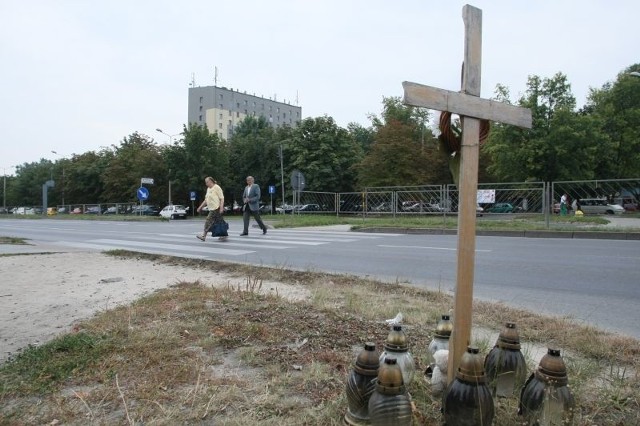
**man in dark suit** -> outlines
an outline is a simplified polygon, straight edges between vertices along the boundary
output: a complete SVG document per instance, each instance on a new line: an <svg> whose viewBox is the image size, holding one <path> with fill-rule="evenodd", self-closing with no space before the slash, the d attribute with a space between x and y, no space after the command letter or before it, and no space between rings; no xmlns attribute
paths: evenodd
<svg viewBox="0 0 640 426"><path fill-rule="evenodd" d="M242 234L239 236L244 236L248 235L250 216L252 215L265 235L267 232L267 228L264 224L260 216L259 209L259 202L261 197L261 193L259 185L255 184L253 176L248 176L246 179L247 185L243 192L243 220L244 228Z"/></svg>

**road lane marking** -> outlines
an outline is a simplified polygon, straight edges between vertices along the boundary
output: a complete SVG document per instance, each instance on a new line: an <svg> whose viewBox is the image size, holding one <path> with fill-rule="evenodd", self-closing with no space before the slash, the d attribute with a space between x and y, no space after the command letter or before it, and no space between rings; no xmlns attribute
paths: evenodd
<svg viewBox="0 0 640 426"><path fill-rule="evenodd" d="M455 251L458 249L456 248L439 247L425 246L414 246L394 245L377 245L378 247L391 248L402 248L419 249L436 250ZM476 249L476 252L492 252L492 250L486 250Z"/></svg>
<svg viewBox="0 0 640 426"><path fill-rule="evenodd" d="M197 241L192 245L187 246L183 245L149 242L142 242L121 240L103 239L98 239L96 240L90 240L89 243L98 244L103 244L113 246L119 246L134 247L148 249L155 249L172 250L176 252L191 252L214 253L232 255L243 255L255 253L255 250L239 250L218 248L218 247Z"/></svg>

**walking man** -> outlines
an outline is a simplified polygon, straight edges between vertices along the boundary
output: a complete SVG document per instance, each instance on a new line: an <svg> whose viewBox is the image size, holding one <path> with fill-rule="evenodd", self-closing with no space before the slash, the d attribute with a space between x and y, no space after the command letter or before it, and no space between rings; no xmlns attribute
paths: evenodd
<svg viewBox="0 0 640 426"><path fill-rule="evenodd" d="M244 228L242 234L239 236L244 236L248 235L250 216L252 215L265 235L267 232L267 228L264 224L260 216L259 209L259 201L261 197L261 193L259 185L255 184L253 176L248 176L246 179L247 185L244 190L243 195L243 200L244 204L242 209L243 211L243 222Z"/></svg>

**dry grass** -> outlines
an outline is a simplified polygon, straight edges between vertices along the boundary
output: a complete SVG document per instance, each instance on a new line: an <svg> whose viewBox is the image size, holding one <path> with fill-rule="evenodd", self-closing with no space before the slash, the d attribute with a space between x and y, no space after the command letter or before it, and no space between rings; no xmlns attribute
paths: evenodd
<svg viewBox="0 0 640 426"><path fill-rule="evenodd" d="M161 262L215 270L246 278L244 286L216 288L197 283L182 283L139 300L132 305L104 312L78 325L74 332L38 348L30 348L0 369L0 424L22 425L35 424L101 424L332 425L342 424L346 406L344 386L355 356L365 341L374 341L380 350L389 330L383 320L403 311L409 340L419 373L425 369L426 350L438 317L452 307L452 298L442 293L428 292L399 284L383 284L354 277L292 271L119 252L124 255ZM522 340L562 347L578 406L576 425L633 424L640 409L640 381L635 367L640 359L640 343L558 319L552 319L500 305L475 302L473 324L498 331L507 320L517 322ZM440 399L434 398L420 373L409 388L415 405L414 424L440 425ZM260 294L263 280L292 283L306 288L312 296L307 300L292 302L276 296ZM496 425L518 425L517 398L496 400ZM487 353L494 341L475 342Z"/></svg>

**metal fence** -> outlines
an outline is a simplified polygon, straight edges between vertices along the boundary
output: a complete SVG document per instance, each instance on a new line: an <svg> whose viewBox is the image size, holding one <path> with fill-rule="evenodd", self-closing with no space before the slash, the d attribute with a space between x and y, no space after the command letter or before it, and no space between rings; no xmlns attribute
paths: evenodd
<svg viewBox="0 0 640 426"><path fill-rule="evenodd" d="M306 191L297 193L296 200L300 203L291 207L285 212L302 213L370 216L383 215L438 215L457 214L459 203L459 193L455 185L424 185L420 186L366 188L363 192L341 193L330 193ZM547 205L545 194L548 187L542 182L478 184L478 213L504 214L511 213L543 213Z"/></svg>
<svg viewBox="0 0 640 426"><path fill-rule="evenodd" d="M551 193L554 204L559 203L561 197L566 193L569 205L571 205L573 200L579 201L585 199L600 199L612 204L618 204L628 211L637 211L640 203L640 178L633 179L592 180L586 181L559 181L551 183Z"/></svg>
<svg viewBox="0 0 640 426"><path fill-rule="evenodd" d="M295 193L293 205L284 205L276 209L279 213L322 214L373 216L396 215L406 216L417 215L457 215L459 204L459 192L455 185L423 185L414 186L370 187L361 192L336 193L304 191ZM570 205L572 200L590 199L597 198L621 206L627 211L637 211L640 204L640 178L603 180L575 181L499 183L478 183L478 214L489 214L494 215L520 213L558 213L560 197L566 193ZM139 203L122 203L57 205L57 212L84 214L136 214L135 210ZM35 206L29 213L46 214L40 206ZM8 207L6 213L13 213L15 209Z"/></svg>

